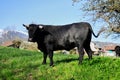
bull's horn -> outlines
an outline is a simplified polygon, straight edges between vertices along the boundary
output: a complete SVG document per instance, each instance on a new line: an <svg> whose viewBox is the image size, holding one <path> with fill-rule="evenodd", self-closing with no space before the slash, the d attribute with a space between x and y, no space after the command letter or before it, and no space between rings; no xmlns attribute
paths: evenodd
<svg viewBox="0 0 120 80"><path fill-rule="evenodd" d="M40 25L39 24L39 28L42 29L44 27Z"/></svg>
<svg viewBox="0 0 120 80"><path fill-rule="evenodd" d="M30 26L28 25L23 24L24 27L28 28Z"/></svg>

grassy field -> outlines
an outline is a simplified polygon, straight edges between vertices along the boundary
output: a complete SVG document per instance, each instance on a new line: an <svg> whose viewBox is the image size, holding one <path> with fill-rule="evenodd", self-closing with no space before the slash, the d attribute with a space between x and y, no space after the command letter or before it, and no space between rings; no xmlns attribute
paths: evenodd
<svg viewBox="0 0 120 80"><path fill-rule="evenodd" d="M55 65L54 67L50 67L49 64L49 59L47 59L47 63L46 65L42 65L42 53L38 52L29 51L16 49L3 47L0 47L0 80L119 80L120 78L120 59L118 58L100 57L92 57L94 58L90 61L86 58L88 57L84 57L83 63L82 65L78 65L78 55L74 55L58 54L54 54L54 59Z"/></svg>

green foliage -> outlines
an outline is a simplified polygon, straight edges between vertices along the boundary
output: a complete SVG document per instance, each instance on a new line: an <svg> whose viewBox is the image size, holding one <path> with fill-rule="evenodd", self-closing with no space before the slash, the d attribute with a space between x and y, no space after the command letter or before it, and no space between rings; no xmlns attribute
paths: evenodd
<svg viewBox="0 0 120 80"><path fill-rule="evenodd" d="M0 80L116 80L120 79L120 59L118 58L100 57L95 57L91 60L89 61L85 55L82 65L78 65L78 55L73 54L75 55L59 54L54 54L54 59L55 65L54 67L50 67L49 64L49 59L47 59L47 63L46 65L42 65L42 53L38 52L29 51L16 49L12 48L0 47Z"/></svg>

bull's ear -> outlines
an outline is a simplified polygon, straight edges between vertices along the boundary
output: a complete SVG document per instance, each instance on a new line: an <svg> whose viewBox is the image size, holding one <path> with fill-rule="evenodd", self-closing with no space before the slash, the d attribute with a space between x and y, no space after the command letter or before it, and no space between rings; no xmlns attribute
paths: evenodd
<svg viewBox="0 0 120 80"><path fill-rule="evenodd" d="M23 24L24 28L25 26L27 30L29 27L29 25L27 25Z"/></svg>
<svg viewBox="0 0 120 80"><path fill-rule="evenodd" d="M43 29L43 26L41 25L39 25L39 29Z"/></svg>

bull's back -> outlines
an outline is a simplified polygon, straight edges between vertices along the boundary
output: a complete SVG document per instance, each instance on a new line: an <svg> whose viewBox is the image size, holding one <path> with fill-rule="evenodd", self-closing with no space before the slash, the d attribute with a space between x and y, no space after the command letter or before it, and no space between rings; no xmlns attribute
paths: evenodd
<svg viewBox="0 0 120 80"><path fill-rule="evenodd" d="M89 28L89 26L90 28L89 23L84 23L86 22L82 23L84 22L80 23L76 23L67 25L59 26L48 26L47 25L46 30L51 33L52 37L53 35L54 37L55 38L61 42L63 42L67 40L67 41L70 40L70 42L75 40L74 39L78 38L82 38L84 40L87 36L90 30Z"/></svg>

